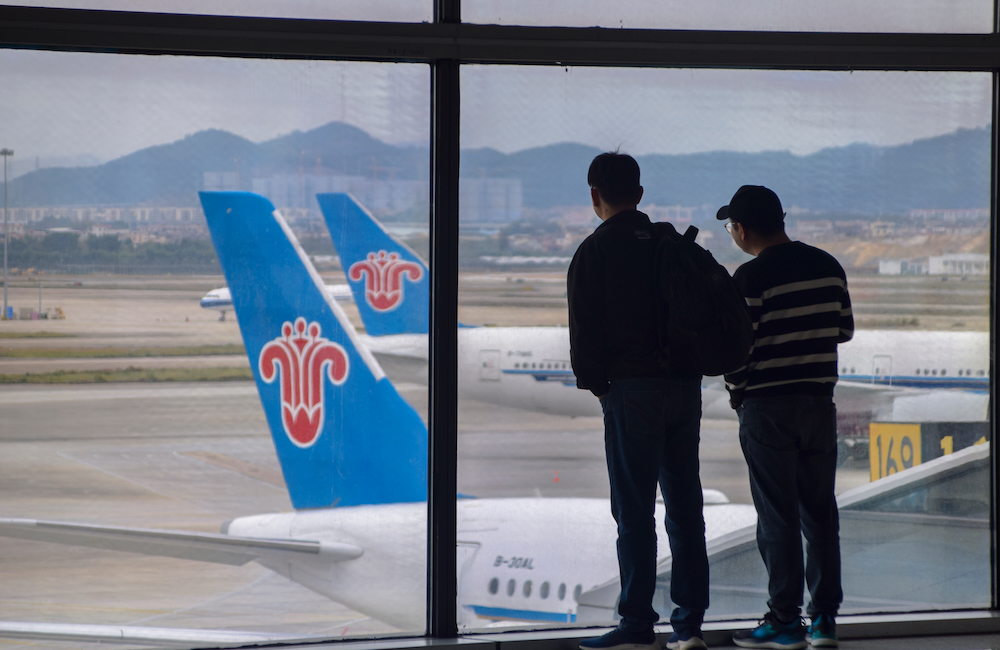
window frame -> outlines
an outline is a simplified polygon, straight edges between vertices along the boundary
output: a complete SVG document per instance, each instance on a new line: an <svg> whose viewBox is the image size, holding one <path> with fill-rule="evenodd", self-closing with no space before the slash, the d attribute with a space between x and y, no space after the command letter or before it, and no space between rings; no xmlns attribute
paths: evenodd
<svg viewBox="0 0 1000 650"><path fill-rule="evenodd" d="M429 396L428 539L428 640L458 638L456 615L455 515L457 448L457 367L458 205L460 91L459 76L461 64L828 70L990 71L993 75L991 219L990 377L994 376L997 330L996 310L998 158L1000 154L1000 30L997 25L1000 0L994 0L994 26L991 34L922 34L691 31L478 25L460 23L460 0L435 0L434 22L421 24L188 15L0 6L0 48L135 54L428 63L431 70L431 193L430 266L432 278ZM991 608L972 619L991 621L989 629L1000 630L1000 587L998 583L998 454L991 448ZM942 633L954 628L957 616L944 612L916 616ZM996 423L1000 417L995 385L991 380L991 439L996 442ZM915 629L910 622L900 622L896 632ZM535 637L553 639L552 632Z"/></svg>

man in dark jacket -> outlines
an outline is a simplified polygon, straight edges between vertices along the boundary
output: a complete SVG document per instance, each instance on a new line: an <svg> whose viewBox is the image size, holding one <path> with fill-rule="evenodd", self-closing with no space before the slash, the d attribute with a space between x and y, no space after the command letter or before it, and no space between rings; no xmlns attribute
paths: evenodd
<svg viewBox="0 0 1000 650"><path fill-rule="evenodd" d="M571 358L579 389L590 390L601 402L604 412L606 452L611 488L611 510L618 524L618 551L621 585L618 611L622 620L616 629L600 637L580 642L582 650L658 650L653 628L659 617L653 607L657 540L654 517L656 484L660 485L666 509L666 527L673 559L670 598L676 606L670 618L674 631L666 647L684 650L705 647L701 626L708 603L708 571L698 453L701 408L700 377L689 372L674 371L657 363L658 342L653 270L656 241L648 216L636 210L643 191L638 164L628 155L607 152L594 158L587 175L594 209L603 223L580 245L568 272L568 292Z"/></svg>

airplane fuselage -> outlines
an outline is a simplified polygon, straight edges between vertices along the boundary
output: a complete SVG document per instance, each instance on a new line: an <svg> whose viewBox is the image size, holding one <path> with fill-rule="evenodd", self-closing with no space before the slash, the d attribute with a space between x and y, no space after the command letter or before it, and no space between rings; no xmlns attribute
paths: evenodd
<svg viewBox="0 0 1000 650"><path fill-rule="evenodd" d="M617 530L607 499L566 498L524 499L460 499L457 504L459 602L463 626L483 626L483 619L565 622L575 622L577 597L618 575L616 548ZM403 630L420 630L425 625L426 577L426 506L425 502L310 510L237 518L228 524L224 533L244 537L315 540L351 544L364 549L362 557L344 562L329 562L321 556L290 561L258 560L264 566L327 597ZM757 518L753 506L728 504L705 506L706 536L712 539L754 524ZM658 562L671 555L660 523ZM664 521L663 505L657 504L656 522Z"/></svg>
<svg viewBox="0 0 1000 650"><path fill-rule="evenodd" d="M482 327L458 329L459 365L459 397L523 409L570 416L601 416L600 404L589 391L578 390L570 362L568 329L559 327ZM988 333L875 330L856 331L853 339L839 347L840 384L836 395L845 394L844 407L848 405L846 384L905 389L987 391L989 386ZM393 366L406 357L414 362L405 381L419 381L426 377L426 335L409 334L385 337L371 337L365 340L395 380ZM702 401L704 418L735 419L721 377L706 377L703 381Z"/></svg>

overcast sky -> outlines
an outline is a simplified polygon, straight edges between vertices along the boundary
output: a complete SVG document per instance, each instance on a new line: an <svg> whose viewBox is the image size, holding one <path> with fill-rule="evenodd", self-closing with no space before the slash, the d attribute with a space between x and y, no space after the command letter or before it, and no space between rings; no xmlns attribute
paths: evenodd
<svg viewBox="0 0 1000 650"><path fill-rule="evenodd" d="M988 73L854 72L610 69L542 67L466 66L462 74L462 147L493 147L506 152L559 142L580 142L603 149L620 148L634 154L731 150L740 151L787 150L800 154L856 142L890 145L990 124L991 78ZM43 165L83 156L105 161L148 146L169 143L206 128L223 129L257 142L336 121L348 122L389 143L427 145L429 71L425 65L165 57L0 50L0 147L14 148L17 173L38 157Z"/></svg>

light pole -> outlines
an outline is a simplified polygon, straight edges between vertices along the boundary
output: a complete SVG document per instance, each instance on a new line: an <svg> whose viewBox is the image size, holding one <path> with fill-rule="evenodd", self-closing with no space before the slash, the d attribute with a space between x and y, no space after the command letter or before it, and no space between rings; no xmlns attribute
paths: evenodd
<svg viewBox="0 0 1000 650"><path fill-rule="evenodd" d="M9 149L3 148L0 153L4 160L4 271L3 275L4 291L3 310L1 319L6 319L8 311L8 241L9 237L8 228L8 217L7 210L8 204L7 177L7 158L14 155L14 151Z"/></svg>

